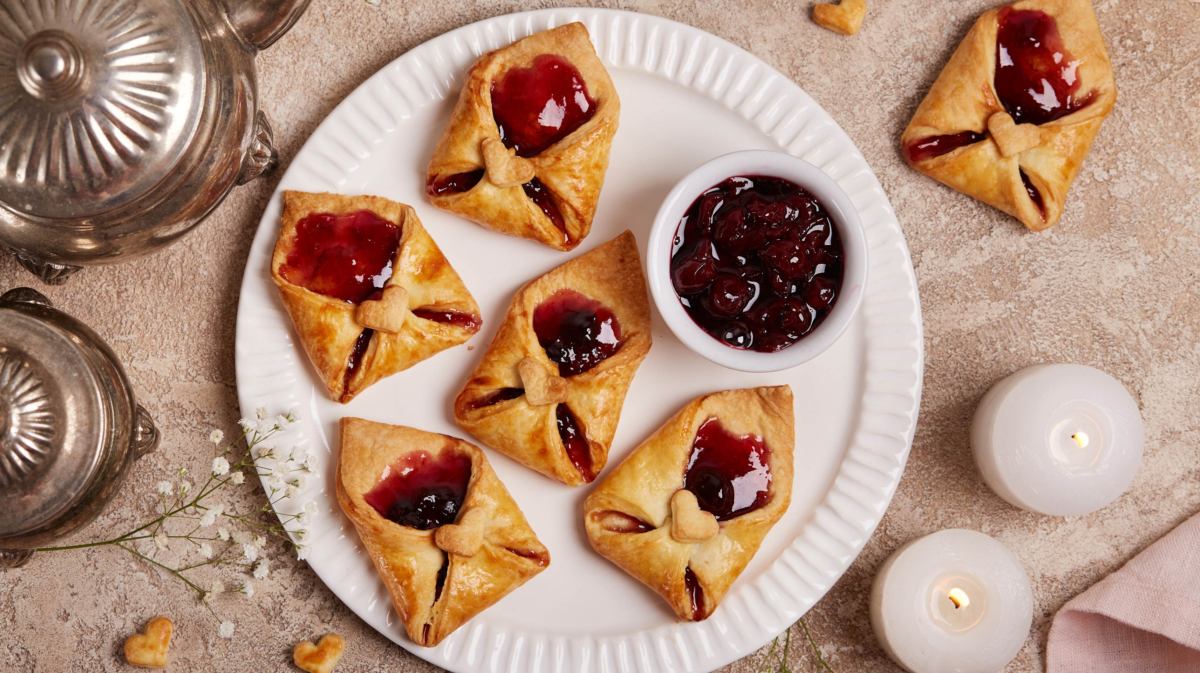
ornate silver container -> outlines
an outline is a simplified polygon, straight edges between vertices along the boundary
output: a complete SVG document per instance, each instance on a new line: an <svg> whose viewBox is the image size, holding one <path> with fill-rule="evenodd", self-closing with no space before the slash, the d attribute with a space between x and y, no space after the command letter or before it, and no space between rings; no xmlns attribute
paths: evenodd
<svg viewBox="0 0 1200 673"><path fill-rule="evenodd" d="M276 163L268 118L258 109L254 57L291 27L311 0L3 0L0 4L0 243L47 283L61 282L80 266L125 260L168 245L198 224L234 186L253 180Z"/></svg>
<svg viewBox="0 0 1200 673"><path fill-rule="evenodd" d="M116 493L131 462L158 446L158 432L148 413L135 400L131 387L116 356L97 334L80 322L53 307L44 296L28 288L17 288L0 296L0 568L22 565L36 547L46 545L90 522Z"/></svg>

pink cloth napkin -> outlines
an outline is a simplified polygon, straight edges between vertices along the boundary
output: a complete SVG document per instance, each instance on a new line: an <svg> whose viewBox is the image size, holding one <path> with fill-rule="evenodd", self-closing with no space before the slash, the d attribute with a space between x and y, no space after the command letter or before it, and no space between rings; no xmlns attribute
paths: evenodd
<svg viewBox="0 0 1200 673"><path fill-rule="evenodd" d="M1123 567L1070 601L1057 613L1050 631L1047 648L1047 673L1200 673L1200 513L1183 523L1130 561Z"/></svg>

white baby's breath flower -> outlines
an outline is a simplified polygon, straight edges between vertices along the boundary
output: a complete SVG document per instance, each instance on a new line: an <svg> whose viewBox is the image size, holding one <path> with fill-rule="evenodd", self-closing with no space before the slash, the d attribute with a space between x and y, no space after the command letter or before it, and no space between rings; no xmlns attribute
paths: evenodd
<svg viewBox="0 0 1200 673"><path fill-rule="evenodd" d="M228 541L230 538L230 533L227 529L222 527L218 529L217 534L218 539L222 541Z"/></svg>
<svg viewBox="0 0 1200 673"><path fill-rule="evenodd" d="M218 628L218 635L222 638L229 639L233 636L235 629L235 625L230 621L226 620L221 622Z"/></svg>
<svg viewBox="0 0 1200 673"><path fill-rule="evenodd" d="M230 465L227 459L222 456L218 456L213 459L211 469L213 476L223 476L229 473L230 469Z"/></svg>
<svg viewBox="0 0 1200 673"><path fill-rule="evenodd" d="M190 480L184 479L179 483L179 491L181 495L189 493L192 489L193 486Z"/></svg>
<svg viewBox="0 0 1200 673"><path fill-rule="evenodd" d="M283 414L279 414L281 415L276 415L274 419L275 425L281 428L285 428L293 423L293 418L289 415Z"/></svg>
<svg viewBox="0 0 1200 673"><path fill-rule="evenodd" d="M284 490L284 496L287 498L294 498L298 494L298 490L294 483L289 482L286 486Z"/></svg>
<svg viewBox="0 0 1200 673"><path fill-rule="evenodd" d="M246 435L256 430L256 424L248 419L243 418L236 421Z"/></svg>
<svg viewBox="0 0 1200 673"><path fill-rule="evenodd" d="M277 474L272 474L267 478L266 484L269 492L278 492L284 489L285 485L284 480Z"/></svg>
<svg viewBox="0 0 1200 673"><path fill-rule="evenodd" d="M212 526L216 521L224 512L224 506L220 504L215 504L206 511L199 521L199 525L202 527Z"/></svg>
<svg viewBox="0 0 1200 673"><path fill-rule="evenodd" d="M309 452L307 447L300 444L299 446L293 447L289 455L289 459L296 464L301 464L307 461L309 457Z"/></svg>
<svg viewBox="0 0 1200 673"><path fill-rule="evenodd" d="M200 543L198 550L201 556L202 556L206 559L211 559L213 556L213 551L211 547L208 543Z"/></svg>
<svg viewBox="0 0 1200 673"><path fill-rule="evenodd" d="M211 431L209 436L209 440L212 444L217 445L221 444L224 439L224 433L219 429L215 429Z"/></svg>
<svg viewBox="0 0 1200 673"><path fill-rule="evenodd" d="M307 559L309 549L307 545L296 545L296 553L297 559L302 561Z"/></svg>
<svg viewBox="0 0 1200 673"><path fill-rule="evenodd" d="M244 473L240 471L233 471L230 476L230 481L236 485L240 485L244 483L245 479Z"/></svg>
<svg viewBox="0 0 1200 673"><path fill-rule="evenodd" d="M256 561L258 557L258 548L250 544L243 544L242 546L244 562L251 563Z"/></svg>
<svg viewBox="0 0 1200 673"><path fill-rule="evenodd" d="M201 593L201 601L207 604L212 602L215 596L210 592L205 591Z"/></svg>
<svg viewBox="0 0 1200 673"><path fill-rule="evenodd" d="M252 536L248 532L241 530L233 530L232 537L233 541L238 544L245 544L251 542Z"/></svg>
<svg viewBox="0 0 1200 673"><path fill-rule="evenodd" d="M238 591L243 594L247 598L252 598L254 594L254 587L252 582L248 580L244 580L239 587Z"/></svg>
<svg viewBox="0 0 1200 673"><path fill-rule="evenodd" d="M261 421L266 419L268 414L265 407L258 407L255 411L257 420Z"/></svg>
<svg viewBox="0 0 1200 673"><path fill-rule="evenodd" d="M252 575L255 579L262 580L268 576L269 572L269 565L267 559L261 559L254 566Z"/></svg>
<svg viewBox="0 0 1200 673"><path fill-rule="evenodd" d="M165 531L160 530L159 532L154 535L153 539L155 544L158 549L166 549L169 544L169 540Z"/></svg>
<svg viewBox="0 0 1200 673"><path fill-rule="evenodd" d="M156 492L161 495L168 496L174 492L174 485L169 481L163 480L156 483Z"/></svg>
<svg viewBox="0 0 1200 673"><path fill-rule="evenodd" d="M257 535L253 540L253 544L256 548L261 549L266 545L266 538L261 535Z"/></svg>
<svg viewBox="0 0 1200 673"><path fill-rule="evenodd" d="M225 592L225 587L224 583L220 580L213 580L210 586L209 593L214 594L219 594Z"/></svg>

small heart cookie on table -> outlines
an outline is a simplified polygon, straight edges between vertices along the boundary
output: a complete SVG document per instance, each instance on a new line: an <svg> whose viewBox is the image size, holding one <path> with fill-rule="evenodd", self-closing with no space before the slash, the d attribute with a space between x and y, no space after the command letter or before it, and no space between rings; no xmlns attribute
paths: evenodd
<svg viewBox="0 0 1200 673"><path fill-rule="evenodd" d="M867 12L866 0L841 0L839 4L827 3L821 3L814 6L812 12L812 19L819 25L832 31L847 35L854 35L859 31Z"/></svg>
<svg viewBox="0 0 1200 673"><path fill-rule="evenodd" d="M343 653L345 644L343 639L339 634L331 633L325 635L315 644L311 641L302 641L295 646L293 652L293 661L297 667L309 673L331 673L339 661Z"/></svg>
<svg viewBox="0 0 1200 673"><path fill-rule="evenodd" d="M173 631L173 622L165 616L156 616L149 621L142 632L129 636L124 643L124 656L128 664L136 667L160 669L166 667L168 662L169 646Z"/></svg>

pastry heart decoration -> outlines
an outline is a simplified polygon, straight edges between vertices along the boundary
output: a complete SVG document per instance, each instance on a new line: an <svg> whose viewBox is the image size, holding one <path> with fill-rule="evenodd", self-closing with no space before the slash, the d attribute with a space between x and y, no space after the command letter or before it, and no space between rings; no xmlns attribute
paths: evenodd
<svg viewBox="0 0 1200 673"><path fill-rule="evenodd" d="M1035 232L1050 227L1061 218L1068 192L1097 132L1115 104L1117 87L1091 0L1024 0L983 13L962 41L916 111L901 139L904 158L917 170L957 190L1007 212Z"/></svg>
<svg viewBox="0 0 1200 673"><path fill-rule="evenodd" d="M649 303L635 238L628 230L613 240L546 273L518 290L492 343L454 402L455 422L483 442L528 467L571 486L591 482L606 463L626 393L634 375L651 347Z"/></svg>
<svg viewBox="0 0 1200 673"><path fill-rule="evenodd" d="M819 25L832 31L847 35L854 35L859 31L867 12L866 0L842 0L836 4L829 2L816 4L812 11L813 20Z"/></svg>
<svg viewBox="0 0 1200 673"><path fill-rule="evenodd" d="M793 470L794 414L791 390L785 386L723 391L694 399L628 455L591 493L584 504L584 522L589 541L595 550L661 596L682 620L699 621L709 617L758 549L764 537L789 507Z"/></svg>
<svg viewBox="0 0 1200 673"><path fill-rule="evenodd" d="M434 542L436 546L448 553L467 557L474 556L480 549L483 543L486 521L486 513L479 508L465 513L458 523L444 524L436 529L434 535Z"/></svg>
<svg viewBox="0 0 1200 673"><path fill-rule="evenodd" d="M597 55L585 26L578 22L539 32L479 58L469 71L448 125L431 158L427 171L426 194L432 204L505 234L531 239L560 250L574 249L589 233L608 163L610 146L618 124L619 100L611 79Z"/></svg>
<svg viewBox="0 0 1200 673"><path fill-rule="evenodd" d="M307 673L331 673L339 662L343 654L345 645L343 637L334 633L330 633L321 637L319 642L315 644L311 641L302 641L293 648L293 661L296 666Z"/></svg>
<svg viewBox="0 0 1200 673"><path fill-rule="evenodd" d="M167 666L169 658L169 648L173 630L173 622L165 616L156 616L147 623L142 632L129 636L123 644L124 657L130 665L142 668L162 669Z"/></svg>
<svg viewBox="0 0 1200 673"><path fill-rule="evenodd" d="M670 504L671 518L671 537L675 540L682 543L695 543L704 542L716 536L719 532L720 525L714 514L701 509L697 498L692 492L685 489L679 489L671 498Z"/></svg>

